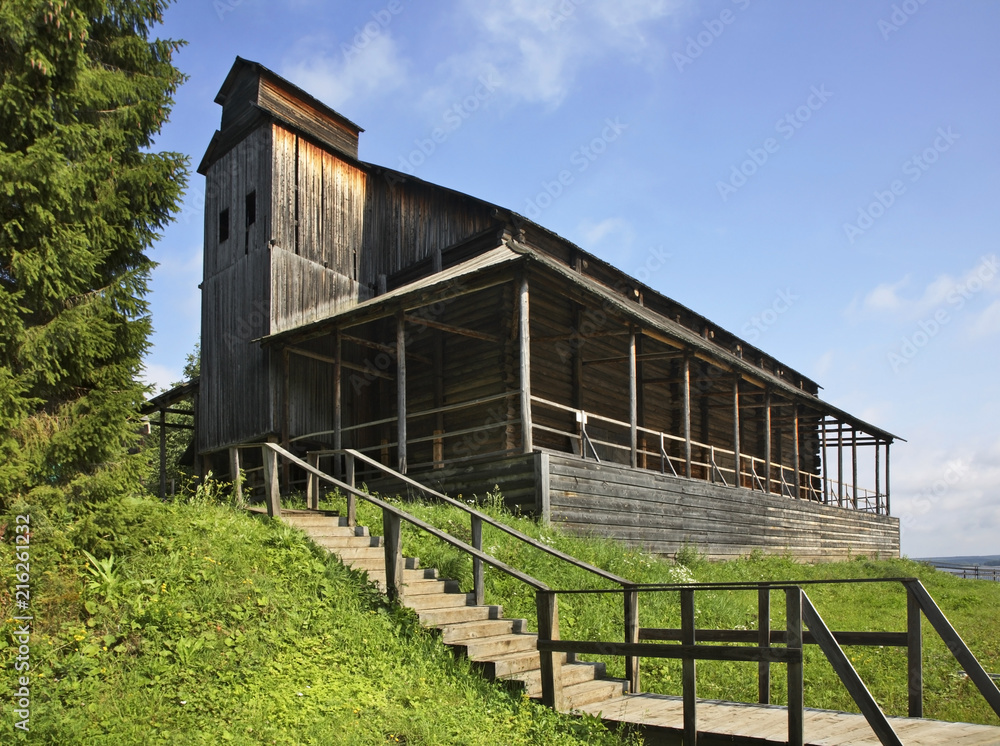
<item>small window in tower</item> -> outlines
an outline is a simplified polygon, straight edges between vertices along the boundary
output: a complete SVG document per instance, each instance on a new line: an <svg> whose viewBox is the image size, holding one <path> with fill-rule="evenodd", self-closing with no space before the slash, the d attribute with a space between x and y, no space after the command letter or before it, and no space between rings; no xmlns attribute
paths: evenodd
<svg viewBox="0 0 1000 746"><path fill-rule="evenodd" d="M228 207L220 212L219 217L219 242L221 243L225 241L229 238L230 230L230 220L229 222L230 213Z"/></svg>
<svg viewBox="0 0 1000 746"><path fill-rule="evenodd" d="M256 194L255 190L247 194L245 200L245 204L246 226L248 227L256 222Z"/></svg>

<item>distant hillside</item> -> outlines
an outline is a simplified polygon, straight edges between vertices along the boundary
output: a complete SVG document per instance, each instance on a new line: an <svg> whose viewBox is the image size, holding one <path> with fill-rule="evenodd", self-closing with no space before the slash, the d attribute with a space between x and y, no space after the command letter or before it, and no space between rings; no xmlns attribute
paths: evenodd
<svg viewBox="0 0 1000 746"><path fill-rule="evenodd" d="M988 556L965 556L943 557L935 557L914 559L919 562L959 564L964 565L1000 566L1000 555L990 555Z"/></svg>

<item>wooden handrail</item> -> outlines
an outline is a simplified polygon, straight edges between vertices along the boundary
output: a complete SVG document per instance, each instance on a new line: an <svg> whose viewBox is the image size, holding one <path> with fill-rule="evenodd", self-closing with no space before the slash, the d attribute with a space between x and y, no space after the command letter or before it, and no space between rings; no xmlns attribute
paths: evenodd
<svg viewBox="0 0 1000 746"><path fill-rule="evenodd" d="M308 472L346 492L365 500L451 545L489 565L521 581L538 591L546 591L550 588L541 581L521 572L486 553L471 546L397 507L368 493L364 492L333 477L293 455L277 444L268 442L259 445L287 459Z"/></svg>
<svg viewBox="0 0 1000 746"><path fill-rule="evenodd" d="M612 582L622 587L630 587L634 585L631 581L577 559L537 540L503 523L496 520L467 504L443 494L352 449L343 449L342 453L350 455L422 492L478 518L481 522L504 532L533 547L569 563L578 568L589 572Z"/></svg>

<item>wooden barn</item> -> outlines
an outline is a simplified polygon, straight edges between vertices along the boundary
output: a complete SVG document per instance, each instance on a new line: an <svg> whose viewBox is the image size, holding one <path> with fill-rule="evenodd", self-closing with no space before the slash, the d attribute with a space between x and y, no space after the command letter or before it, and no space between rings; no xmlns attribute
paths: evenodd
<svg viewBox="0 0 1000 746"><path fill-rule="evenodd" d="M732 557L758 549L818 560L863 553L898 556L900 524L890 513L889 450L895 436L819 399L817 384L719 326L513 211L357 158L361 128L260 64L238 58L217 96L223 118L197 171L206 177L201 377L196 428L197 451L223 468L230 446L273 439L299 454L351 447L450 494L482 495L497 483L511 506L580 532L596 532L668 554L687 543L714 557ZM331 457L324 467L340 469L339 458Z"/></svg>

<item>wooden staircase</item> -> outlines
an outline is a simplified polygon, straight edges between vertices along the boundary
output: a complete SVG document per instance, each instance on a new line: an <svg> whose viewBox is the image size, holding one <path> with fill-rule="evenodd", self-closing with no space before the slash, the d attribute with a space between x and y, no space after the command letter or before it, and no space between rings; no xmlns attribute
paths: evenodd
<svg viewBox="0 0 1000 746"><path fill-rule="evenodd" d="M461 592L458 581L440 578L436 569L421 569L417 558L405 558L403 605L415 610L423 625L440 630L442 641L472 661L488 679L502 681L522 691L531 698L540 699L542 694L540 658L536 645L538 636L526 631L526 620L503 618L502 607L497 605L475 605L475 594ZM339 557L345 565L366 572L371 581L386 590L385 555L381 538L370 536L367 527L347 525L347 520L331 513L283 510L281 520L305 532L315 543ZM626 690L626 681L605 677L605 664L571 661L562 653L563 708L570 710L620 697Z"/></svg>

